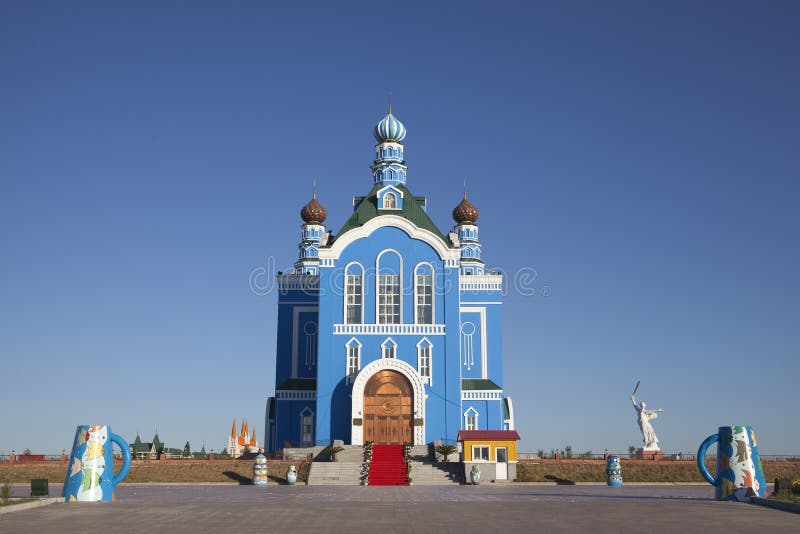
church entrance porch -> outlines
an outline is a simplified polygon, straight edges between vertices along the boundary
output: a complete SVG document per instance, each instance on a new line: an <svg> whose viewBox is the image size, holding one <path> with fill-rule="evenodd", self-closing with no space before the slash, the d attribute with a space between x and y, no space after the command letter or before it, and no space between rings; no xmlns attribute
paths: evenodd
<svg viewBox="0 0 800 534"><path fill-rule="evenodd" d="M364 431L364 441L372 441L377 444L399 444L414 441L413 430L413 393L411 384L403 374L392 370L382 370L375 373L367 382L364 389L363 419Z"/></svg>
<svg viewBox="0 0 800 534"><path fill-rule="evenodd" d="M369 440L375 443L404 443L409 442L418 445L425 445L425 423L426 399L425 388L422 379L415 368L398 358L379 358L363 367L354 380L351 394L352 408L351 445L362 445Z"/></svg>

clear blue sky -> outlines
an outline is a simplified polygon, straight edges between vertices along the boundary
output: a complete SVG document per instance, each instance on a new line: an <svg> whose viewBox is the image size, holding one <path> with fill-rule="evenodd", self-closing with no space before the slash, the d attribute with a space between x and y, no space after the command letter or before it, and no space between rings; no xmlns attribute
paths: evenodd
<svg viewBox="0 0 800 534"><path fill-rule="evenodd" d="M351 198L371 188L372 127L384 114L390 88L396 115L406 124L410 189L429 198L429 214L445 230L465 180L477 206L486 263L511 273L527 267L537 269L536 296L509 294L504 310L505 390L514 398L523 449L624 450L642 441L628 397L637 379L647 405L667 410L653 424L666 452L691 451L720 424L753 424L764 453L800 453L800 427L796 413L800 355L799 171L800 5L796 2L601 2L439 3L163 2L3 2L0 9L0 453L27 448L50 453L69 447L77 423L107 423L130 440L138 431L148 441L156 429L168 446L222 449L233 418L247 417L263 439L264 399L273 392L277 296L253 294L247 277L271 256L284 268L296 258L301 206L309 199L313 178L335 230L351 210Z"/></svg>

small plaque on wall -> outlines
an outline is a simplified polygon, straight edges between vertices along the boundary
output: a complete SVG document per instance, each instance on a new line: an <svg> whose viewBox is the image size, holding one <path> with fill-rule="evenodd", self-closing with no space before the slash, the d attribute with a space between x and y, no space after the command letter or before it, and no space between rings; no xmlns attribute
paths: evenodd
<svg viewBox="0 0 800 534"><path fill-rule="evenodd" d="M362 419L360 418L354 418L353 421L353 425L356 426L362 426Z"/></svg>
<svg viewBox="0 0 800 534"><path fill-rule="evenodd" d="M424 419L422 418L415 418L414 421L414 426L424 426Z"/></svg>

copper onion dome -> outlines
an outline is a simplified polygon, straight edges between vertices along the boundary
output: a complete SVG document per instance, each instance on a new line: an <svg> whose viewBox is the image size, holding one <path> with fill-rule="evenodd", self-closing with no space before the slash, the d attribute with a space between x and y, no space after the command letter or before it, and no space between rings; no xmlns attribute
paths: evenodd
<svg viewBox="0 0 800 534"><path fill-rule="evenodd" d="M467 200L466 191L462 200L453 211L452 216L456 223L461 224L471 224L477 221L479 213L475 206Z"/></svg>
<svg viewBox="0 0 800 534"><path fill-rule="evenodd" d="M327 210L316 200L316 192L314 192L311 201L303 207L300 213L301 217L306 224L322 224L325 220L327 216Z"/></svg>

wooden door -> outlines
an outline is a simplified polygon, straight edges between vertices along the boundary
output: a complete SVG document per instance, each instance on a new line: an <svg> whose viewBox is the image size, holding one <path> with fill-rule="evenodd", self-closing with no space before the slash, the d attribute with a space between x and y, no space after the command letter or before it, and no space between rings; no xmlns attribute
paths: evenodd
<svg viewBox="0 0 800 534"><path fill-rule="evenodd" d="M364 440L376 443L398 443L413 442L413 411L412 388L408 380L399 372L388 370L378 372L370 378L365 387L364 394Z"/></svg>

